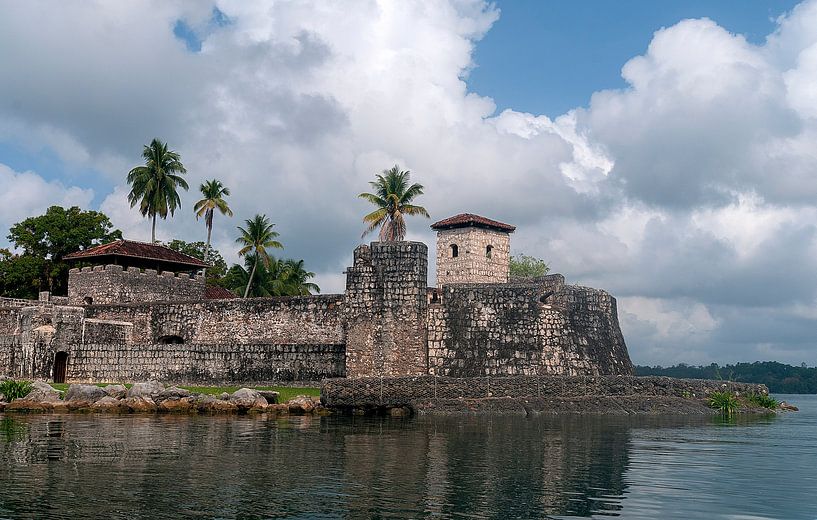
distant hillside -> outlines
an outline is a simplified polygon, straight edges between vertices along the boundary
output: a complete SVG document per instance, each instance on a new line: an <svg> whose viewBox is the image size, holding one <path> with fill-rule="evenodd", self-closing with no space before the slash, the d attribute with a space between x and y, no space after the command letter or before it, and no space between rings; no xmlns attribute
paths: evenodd
<svg viewBox="0 0 817 520"><path fill-rule="evenodd" d="M706 366L692 366L684 364L668 367L635 366L636 375L656 375L683 378L716 379L766 384L771 393L790 393L817 394L817 368L802 366L793 366L776 362L755 362L721 366L713 364Z"/></svg>

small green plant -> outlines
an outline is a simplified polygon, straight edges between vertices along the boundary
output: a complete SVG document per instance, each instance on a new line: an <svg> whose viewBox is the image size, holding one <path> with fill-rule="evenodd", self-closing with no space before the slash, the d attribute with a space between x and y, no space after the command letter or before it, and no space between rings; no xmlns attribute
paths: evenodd
<svg viewBox="0 0 817 520"><path fill-rule="evenodd" d="M8 402L12 401L13 399L25 397L27 395L31 392L32 388L31 382L27 381L6 380L1 382L0 383L0 394L3 394Z"/></svg>
<svg viewBox="0 0 817 520"><path fill-rule="evenodd" d="M736 396L732 393L728 391L719 392L718 390L709 394L709 406L720 411L723 415L730 416L736 413L739 404Z"/></svg>
<svg viewBox="0 0 817 520"><path fill-rule="evenodd" d="M779 402L775 399L767 394L755 393L751 393L746 395L746 400L750 403L760 407L771 409L775 409L779 407Z"/></svg>

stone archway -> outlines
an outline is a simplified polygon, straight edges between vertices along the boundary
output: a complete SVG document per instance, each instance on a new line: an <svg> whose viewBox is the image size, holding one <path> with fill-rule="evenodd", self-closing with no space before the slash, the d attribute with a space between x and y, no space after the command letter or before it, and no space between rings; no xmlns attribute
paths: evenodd
<svg viewBox="0 0 817 520"><path fill-rule="evenodd" d="M54 383L64 383L66 378L68 359L68 353L60 351L55 354L53 369L53 379Z"/></svg>

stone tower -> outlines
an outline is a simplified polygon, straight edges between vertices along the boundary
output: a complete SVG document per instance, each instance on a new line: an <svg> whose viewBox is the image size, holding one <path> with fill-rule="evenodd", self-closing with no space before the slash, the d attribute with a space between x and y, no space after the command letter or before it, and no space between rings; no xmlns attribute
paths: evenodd
<svg viewBox="0 0 817 520"><path fill-rule="evenodd" d="M509 279L510 247L510 234L515 230L514 226L472 214L460 214L432 224L431 228L437 231L437 287L453 283L507 283Z"/></svg>

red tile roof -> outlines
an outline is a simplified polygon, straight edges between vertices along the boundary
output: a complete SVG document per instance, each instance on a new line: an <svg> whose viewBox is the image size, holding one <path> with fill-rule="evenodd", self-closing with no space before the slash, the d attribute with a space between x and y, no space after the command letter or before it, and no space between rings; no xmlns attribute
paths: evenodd
<svg viewBox="0 0 817 520"><path fill-rule="evenodd" d="M431 225L432 229L438 230L458 228L471 226L478 227L488 228L510 233L516 229L514 226L477 215L468 213L462 213L437 222Z"/></svg>
<svg viewBox="0 0 817 520"><path fill-rule="evenodd" d="M127 240L119 240L113 242L93 247L66 255L63 259L70 260L81 260L109 256L125 257L159 261L199 268L210 266L198 259L161 245Z"/></svg>
<svg viewBox="0 0 817 520"><path fill-rule="evenodd" d="M237 298L238 296L231 291L225 288L217 286L207 286L205 290L205 299L226 299Z"/></svg>

